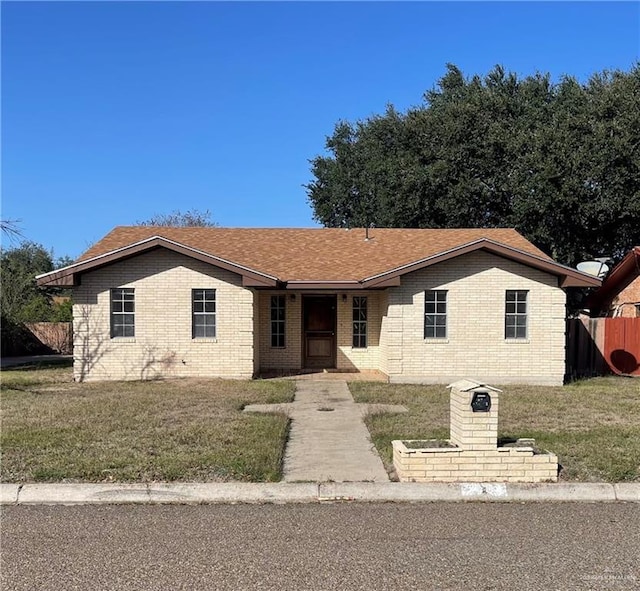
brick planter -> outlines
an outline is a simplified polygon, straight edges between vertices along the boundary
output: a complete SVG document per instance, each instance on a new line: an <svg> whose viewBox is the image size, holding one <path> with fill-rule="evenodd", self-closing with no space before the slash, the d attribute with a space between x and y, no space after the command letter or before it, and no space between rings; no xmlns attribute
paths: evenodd
<svg viewBox="0 0 640 591"><path fill-rule="evenodd" d="M514 447L498 447L497 442L499 398L500 390L469 380L462 380L450 385L450 427L451 439L447 441L448 447L430 447L427 441L425 447L408 446L402 441L393 441L393 463L400 482L557 482L558 466L557 455L550 453L541 453L534 450L534 440L526 440L526 445L519 444ZM474 394L489 398L490 403L484 411L473 410Z"/></svg>
<svg viewBox="0 0 640 591"><path fill-rule="evenodd" d="M523 482L527 483L544 482L557 482L558 465L557 456L551 453L535 453L533 447L498 447L493 450L466 450L458 447L446 448L408 448L403 441L392 441L393 449L393 463L400 482Z"/></svg>

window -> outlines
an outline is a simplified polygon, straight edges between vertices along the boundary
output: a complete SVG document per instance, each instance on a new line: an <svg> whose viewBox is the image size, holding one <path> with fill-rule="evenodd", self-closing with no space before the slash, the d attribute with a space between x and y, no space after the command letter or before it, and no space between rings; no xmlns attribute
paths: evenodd
<svg viewBox="0 0 640 591"><path fill-rule="evenodd" d="M353 348L367 348L367 297L362 296L360 297L353 297Z"/></svg>
<svg viewBox="0 0 640 591"><path fill-rule="evenodd" d="M447 291L443 290L432 290L425 292L425 312L424 339L437 338L447 338Z"/></svg>
<svg viewBox="0 0 640 591"><path fill-rule="evenodd" d="M275 348L285 348L285 295L277 295L275 296L271 296L271 346Z"/></svg>
<svg viewBox="0 0 640 591"><path fill-rule="evenodd" d="M192 338L216 338L216 289L192 289Z"/></svg>
<svg viewBox="0 0 640 591"><path fill-rule="evenodd" d="M527 301L528 291L520 290L506 290L505 315L505 339L523 339L527 338Z"/></svg>
<svg viewBox="0 0 640 591"><path fill-rule="evenodd" d="M111 290L111 338L124 337L135 337L135 311L134 288L115 288Z"/></svg>

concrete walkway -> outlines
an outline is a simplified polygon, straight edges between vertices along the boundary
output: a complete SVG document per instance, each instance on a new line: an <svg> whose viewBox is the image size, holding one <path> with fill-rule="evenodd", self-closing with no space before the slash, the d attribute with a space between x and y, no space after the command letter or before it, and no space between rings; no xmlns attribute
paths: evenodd
<svg viewBox="0 0 640 591"><path fill-rule="evenodd" d="M371 440L363 419L367 414L385 412L407 412L406 407L395 405L380 405L356 404L344 381L297 381L294 402L274 405L250 405L243 409L247 412L284 412L291 418L291 428L284 461L284 482L310 481L315 482L346 482L351 481L388 482L389 478Z"/></svg>

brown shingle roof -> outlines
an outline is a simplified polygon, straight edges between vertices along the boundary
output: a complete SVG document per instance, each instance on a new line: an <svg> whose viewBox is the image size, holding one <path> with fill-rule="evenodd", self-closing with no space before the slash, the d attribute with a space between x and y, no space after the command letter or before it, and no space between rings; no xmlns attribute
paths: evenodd
<svg viewBox="0 0 640 591"><path fill-rule="evenodd" d="M279 279L283 281L359 281L482 239L487 239L550 261L552 260L513 229L389 229L377 228L369 230L370 241L365 240L365 229L254 229L147 227L117 227L80 257L79 261L84 261L147 239L158 236Z"/></svg>

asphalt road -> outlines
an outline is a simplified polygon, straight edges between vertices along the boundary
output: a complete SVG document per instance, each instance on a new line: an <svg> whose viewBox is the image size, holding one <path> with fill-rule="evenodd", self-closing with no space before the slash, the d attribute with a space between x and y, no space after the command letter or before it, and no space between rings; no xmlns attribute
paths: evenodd
<svg viewBox="0 0 640 591"><path fill-rule="evenodd" d="M233 505L193 506L13 506L2 509L1 583L3 591L26 590L244 590L297 589L342 591L357 590L578 590L640 589L640 504L530 504L426 504Z"/></svg>

